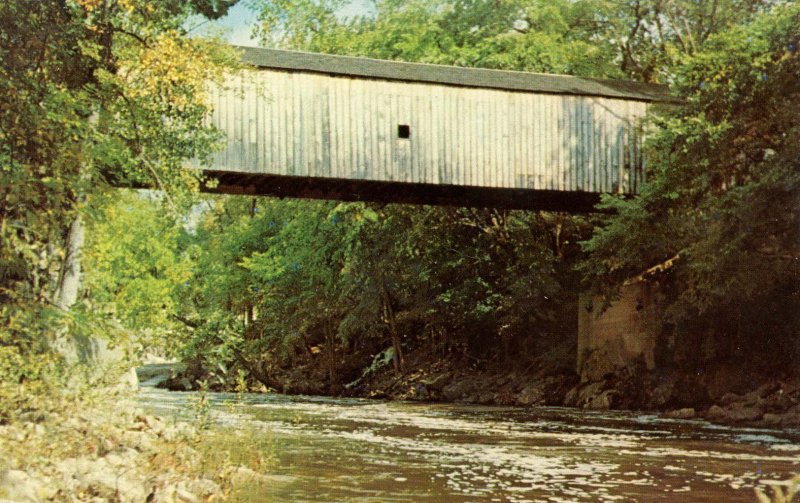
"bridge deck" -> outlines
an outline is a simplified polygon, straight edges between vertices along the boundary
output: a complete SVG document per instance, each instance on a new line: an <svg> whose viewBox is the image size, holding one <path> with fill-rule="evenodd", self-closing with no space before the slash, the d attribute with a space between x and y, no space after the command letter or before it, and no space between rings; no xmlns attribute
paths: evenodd
<svg viewBox="0 0 800 503"><path fill-rule="evenodd" d="M225 148L214 157L207 171L220 179L216 191L297 197L572 210L586 210L604 192L635 194L644 178L642 136L638 123L653 102L670 101L666 88L645 84L561 76L382 61L372 59L246 48L243 57L255 70L233 78L225 88L215 89L215 110L209 121L226 132Z"/></svg>

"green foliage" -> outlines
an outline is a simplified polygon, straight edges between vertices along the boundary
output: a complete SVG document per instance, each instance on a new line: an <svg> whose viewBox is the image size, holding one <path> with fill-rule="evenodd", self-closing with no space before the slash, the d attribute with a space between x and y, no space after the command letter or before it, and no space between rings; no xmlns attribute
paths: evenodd
<svg viewBox="0 0 800 503"><path fill-rule="evenodd" d="M649 183L640 197L627 201L607 199L604 204L617 210L584 246L588 256L583 268L596 284L610 286L678 254L680 258L670 273L672 290L668 313L675 324L710 325L716 334L736 340L745 334L753 336L771 332L773 344L786 343L799 332L797 287L800 283L800 223L797 212L800 190L798 146L800 117L794 104L800 92L797 76L800 71L797 43L800 38L800 11L795 4L777 7L748 23L709 37L705 45L675 69L676 87L686 98L686 104L656 120L650 143ZM791 355L797 348L781 347L781 354Z"/></svg>
<svg viewBox="0 0 800 503"><path fill-rule="evenodd" d="M193 263L189 250L185 249L186 233L184 220L170 217L171 212L165 210L163 197L159 201L153 193L138 193L130 191L120 191L98 208L93 208L94 217L88 230L88 238L83 256L86 272L83 286L85 302L97 316L102 313L121 322L126 327L139 333L139 342L151 349L174 349L180 340L179 335L184 326L175 320L182 309L181 294L192 274Z"/></svg>
<svg viewBox="0 0 800 503"><path fill-rule="evenodd" d="M186 239L195 256L194 273L185 288L179 290L183 320L193 334L182 350L187 358L201 359L209 372L223 364L229 376L235 367L262 381L277 367L318 353L331 373L347 351L378 351L392 344L392 357L401 361L403 351L435 339L440 351L455 350L500 356L496 338L503 338L505 350L557 332L563 320L561 306L570 299L575 278L561 260L575 260L577 237L588 229L577 220L559 216L505 211L362 204L229 198L208 201L194 233ZM536 337L528 331L536 325Z"/></svg>
<svg viewBox="0 0 800 503"><path fill-rule="evenodd" d="M96 288L97 300L85 298L70 313L54 307L61 304L58 293L68 269L74 270L79 250L71 248L70 233L71 223L94 216L91 209L102 206L108 180L148 184L166 190L175 211L198 184L198 174L183 168L187 159L203 159L214 147L218 133L205 126L204 117L210 106L203 93L209 83L221 83L227 68L235 68L236 54L215 41L188 38L181 28L186 17L198 12L217 17L233 2L195 2L120 0L77 0L59 1L13 0L0 4L0 230L0 350L4 363L0 367L0 381L12 383L42 379L43 369L59 366L50 347L66 333L80 341L108 330L103 317L91 312L92 304L125 303L129 320L153 325L161 322L148 304L173 297L167 284L181 274L179 264L160 251L119 251L126 244L150 247L143 234L112 233L113 222L105 220L109 248L98 254L100 273L108 275L108 289ZM153 275L140 269L150 264L157 269ZM136 230L138 223L128 220L128 230Z"/></svg>
<svg viewBox="0 0 800 503"><path fill-rule="evenodd" d="M503 69L574 74L592 76L609 76L615 73L614 55L605 44L594 43L587 38L583 26L592 24L594 13L585 2L560 1L556 2L510 0L501 2L482 0L393 1L389 0L376 2L374 16L343 20L334 15L341 2L321 0L304 2L255 2L259 9L262 23L257 31L264 43L317 52L358 55L395 60Z"/></svg>

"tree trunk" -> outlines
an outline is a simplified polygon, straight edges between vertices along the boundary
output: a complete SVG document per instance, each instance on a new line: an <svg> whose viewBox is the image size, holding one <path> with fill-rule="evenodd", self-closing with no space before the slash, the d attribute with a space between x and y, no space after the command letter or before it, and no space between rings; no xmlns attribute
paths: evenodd
<svg viewBox="0 0 800 503"><path fill-rule="evenodd" d="M84 243L85 229L82 217L78 213L69 228L65 246L65 254L54 296L54 304L63 311L69 311L77 301L81 283L81 256ZM53 345L53 349L64 357L68 362L90 364L96 364L104 360L118 360L123 356L119 350L112 350L104 340L83 334L71 334L65 330L57 332Z"/></svg>
<svg viewBox="0 0 800 503"><path fill-rule="evenodd" d="M326 323L325 328L326 343L328 356L328 375L330 386L334 386L336 375L335 368L336 360L335 333L331 326Z"/></svg>
<svg viewBox="0 0 800 503"><path fill-rule="evenodd" d="M54 302L56 306L65 311L70 309L77 302L79 288L81 283L81 254L84 241L85 231L83 221L79 213L73 221L69 229L65 249L65 256L63 261L58 283L54 297Z"/></svg>
<svg viewBox="0 0 800 503"><path fill-rule="evenodd" d="M404 355L402 350L401 343L397 329L395 315L394 311L391 305L389 294L384 285L382 285L381 289L386 317L389 327L394 353L393 362L395 371L402 372L404 367Z"/></svg>

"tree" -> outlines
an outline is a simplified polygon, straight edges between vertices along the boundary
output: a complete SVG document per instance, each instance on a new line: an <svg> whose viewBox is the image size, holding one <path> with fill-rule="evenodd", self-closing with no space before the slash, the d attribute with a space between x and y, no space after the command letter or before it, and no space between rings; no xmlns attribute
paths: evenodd
<svg viewBox="0 0 800 503"><path fill-rule="evenodd" d="M40 311L54 305L69 307L75 288L64 289L66 277L74 280L82 230L79 217L92 197L103 191L108 180L145 183L169 190L184 187L198 176L182 168L184 160L205 157L211 151L217 134L202 123L209 104L203 99L207 82L221 82L226 68L235 67L236 55L216 42L187 37L181 24L194 11L220 15L231 2L138 1L137 0L12 1L0 5L0 319L3 319L2 344L39 337L35 324L24 326L15 321L26 316L20 310L39 313L31 318L46 320ZM38 336L22 336L26 329Z"/></svg>
<svg viewBox="0 0 800 503"><path fill-rule="evenodd" d="M800 195L797 160L800 117L794 104L800 95L797 78L800 62L796 48L800 35L800 9L794 3L760 14L751 22L708 37L706 44L675 69L676 87L687 103L656 120L650 144L649 181L640 197L630 200L605 199L605 207L617 210L585 245L587 256L584 269L596 285L610 288L652 266L678 257L668 274L668 319L678 333L708 331L710 341L720 347L714 357L732 356L755 344L786 357L797 354L796 340L799 332L798 305L800 230L797 211Z"/></svg>
<svg viewBox="0 0 800 503"><path fill-rule="evenodd" d="M259 3L261 26L257 31L264 44L318 52L372 57L384 59L475 67L609 77L614 73L613 52L585 36L584 26L590 25L594 13L581 2L560 1L556 2L513 0L500 2L485 0L387 1L376 2L374 6L375 16L341 20L334 14L341 3L323 1L309 2L279 2Z"/></svg>

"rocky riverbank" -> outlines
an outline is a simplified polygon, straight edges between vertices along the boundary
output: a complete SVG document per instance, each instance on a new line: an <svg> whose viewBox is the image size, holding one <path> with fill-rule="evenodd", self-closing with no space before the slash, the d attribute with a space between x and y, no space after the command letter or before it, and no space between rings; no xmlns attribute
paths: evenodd
<svg viewBox="0 0 800 503"><path fill-rule="evenodd" d="M507 368L479 369L445 360L430 361L423 355L412 355L407 362L407 371L400 375L387 368L349 388L346 395L411 400L470 403L488 405L543 406L563 406L594 410L620 409L659 412L667 417L685 419L702 419L721 424L779 428L800 428L800 376L767 377L761 380L752 379L751 384L726 376L731 370L723 365L703 373L681 371L663 372L648 371L641 365L610 372L601 380L581 382L579 376L566 364L548 355L536 360L526 369L511 370Z"/></svg>
<svg viewBox="0 0 800 503"><path fill-rule="evenodd" d="M548 352L522 366L490 364L452 355L438 358L421 349L407 355L403 372L397 373L388 359L380 366L371 365L366 373L359 365L342 365L342 382L329 383L325 367L313 361L288 369L282 369L272 375L277 391L292 394L325 395L490 405L533 406L565 406L593 410L623 409L657 412L669 417L685 419L703 418L715 423L778 428L800 428L800 374L771 375L741 366L722 364L702 369L647 370L643 360L623 369L609 369L600 380L583 380L574 370L574 348L556 346ZM181 391L195 389L204 376L201 366L190 365L188 370L164 382L164 387ZM258 384L253 390L263 389L263 384Z"/></svg>
<svg viewBox="0 0 800 503"><path fill-rule="evenodd" d="M144 413L135 406L132 391L116 386L77 395L42 396L34 407L29 400L24 409L0 426L0 501L31 503L51 501L130 502L174 502L237 501L237 495L266 483L267 476L248 466L230 460L248 457L231 455L231 445L249 445L240 432L205 430L200 423L169 421Z"/></svg>

